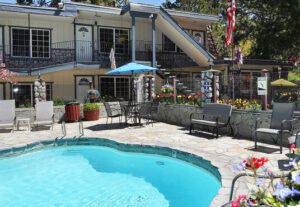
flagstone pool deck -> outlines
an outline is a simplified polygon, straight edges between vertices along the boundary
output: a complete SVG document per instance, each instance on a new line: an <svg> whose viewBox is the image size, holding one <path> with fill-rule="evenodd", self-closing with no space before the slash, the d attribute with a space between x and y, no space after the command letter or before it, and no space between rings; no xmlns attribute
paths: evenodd
<svg viewBox="0 0 300 207"><path fill-rule="evenodd" d="M106 138L112 140L122 143L131 144L138 144L165 147L176 149L197 155L207 160L211 161L212 165L216 166L221 174L222 178L222 187L217 195L211 204L212 207L218 207L227 202L229 198L231 182L233 178L237 173L232 170L232 164L237 163L250 156L263 156L269 158L270 162L266 165L276 172L278 172L278 161L283 160L287 160L288 149L284 148L283 154L279 154L279 151L268 153L253 151L253 142L249 140L233 138L227 136L223 136L216 139L201 135L189 135L188 130L178 126L162 123L156 123L148 125L127 127L120 127L116 123L110 128L105 128L105 118L98 121L88 122L83 122L84 128L84 137ZM61 125L55 123L53 131L49 130L26 131L26 127L21 127L21 131L17 131L10 133L0 131L0 150L23 146L35 142L46 140L54 140L58 138L62 138ZM66 123L67 134L66 138L75 138L79 137L79 123ZM248 192L249 186L245 181L245 179L241 179L236 186L236 190L238 194ZM277 146L270 146L272 147L277 149Z"/></svg>

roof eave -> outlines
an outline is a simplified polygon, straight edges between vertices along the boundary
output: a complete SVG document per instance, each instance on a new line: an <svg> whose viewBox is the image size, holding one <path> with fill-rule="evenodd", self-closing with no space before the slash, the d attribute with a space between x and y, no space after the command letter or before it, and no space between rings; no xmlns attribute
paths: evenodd
<svg viewBox="0 0 300 207"><path fill-rule="evenodd" d="M170 15L175 16L189 18L197 19L202 20L207 20L213 22L215 22L219 20L219 17L215 15L202 14L198 13L190 12L179 11L177 10L165 9Z"/></svg>
<svg viewBox="0 0 300 207"><path fill-rule="evenodd" d="M25 6L13 4L10 4L0 3L0 11L13 12L21 13L36 14L42 15L59 16L70 17L74 16L74 14L69 12L66 12L65 9L51 8L41 7Z"/></svg>

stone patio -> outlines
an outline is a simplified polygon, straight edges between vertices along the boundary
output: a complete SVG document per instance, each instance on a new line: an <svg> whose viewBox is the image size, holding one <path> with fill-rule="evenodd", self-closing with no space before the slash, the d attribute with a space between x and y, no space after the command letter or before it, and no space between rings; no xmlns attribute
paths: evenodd
<svg viewBox="0 0 300 207"><path fill-rule="evenodd" d="M188 130L182 127L163 123L156 123L148 125L127 127L120 126L114 123L111 128L105 128L105 119L103 118L98 121L92 122L84 122L84 137L97 137L110 139L121 143L149 145L155 146L168 147L197 155L202 157L207 160L211 161L212 165L217 166L222 176L222 187L219 191L219 193L212 202L211 206L216 207L220 206L228 201L229 197L231 182L236 173L232 169L232 165L250 156L264 156L271 160L267 165L273 170L277 172L279 171L278 167L281 160L287 160L288 149L284 148L283 154L279 154L279 151L272 150L269 148L278 149L277 146L263 145L267 148L261 148L260 152L253 151L253 142L250 140L240 139L224 136L214 140L210 135L198 134L189 135ZM0 131L0 150L23 146L27 144L44 140L52 140L62 137L61 124L55 124L53 131L45 129L29 131L26 131L26 127L21 127L20 131L16 131L12 133ZM79 137L79 123L66 123L67 134L66 137L71 138ZM247 193L249 188L244 179L240 179L236 186L236 193Z"/></svg>

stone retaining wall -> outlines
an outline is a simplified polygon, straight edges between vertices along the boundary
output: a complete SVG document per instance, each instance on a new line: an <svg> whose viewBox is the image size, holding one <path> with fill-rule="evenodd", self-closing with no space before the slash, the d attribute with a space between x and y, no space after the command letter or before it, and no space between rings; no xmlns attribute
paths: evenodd
<svg viewBox="0 0 300 207"><path fill-rule="evenodd" d="M15 57L11 57L11 54L6 54L5 58L6 64L8 68L19 69L24 69L24 65L26 65L28 69L29 68L33 68L32 69L36 68L43 67L60 64L72 62L74 61L75 54L75 50L73 49L52 49L50 58L39 58Z"/></svg>
<svg viewBox="0 0 300 207"><path fill-rule="evenodd" d="M230 121L234 131L234 136L239 138L243 138L252 139L255 128L255 123L257 118L261 118L263 120L262 127L266 127L270 126L271 110L265 111L241 110L234 109L231 117L231 121ZM172 124L185 127L189 127L190 123L190 113L197 113L202 112L202 108L188 105L172 105L160 104L159 107L158 112L155 116L156 121L158 121ZM227 129L223 130L222 129L222 133L227 133ZM286 138L284 144L288 144L287 139ZM296 116L300 116L300 113L296 113ZM299 129L300 120L297 125Z"/></svg>

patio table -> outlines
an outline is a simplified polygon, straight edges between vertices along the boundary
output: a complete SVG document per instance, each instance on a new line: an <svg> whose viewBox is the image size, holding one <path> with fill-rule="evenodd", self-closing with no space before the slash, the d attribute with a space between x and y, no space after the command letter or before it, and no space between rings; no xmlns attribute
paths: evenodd
<svg viewBox="0 0 300 207"><path fill-rule="evenodd" d="M20 130L20 126L22 123L22 125L26 124L28 128L28 131L32 130L31 129L30 118L17 118L16 122L17 128L17 130Z"/></svg>
<svg viewBox="0 0 300 207"><path fill-rule="evenodd" d="M128 121L131 120L134 126L135 125L140 125L141 123L141 121L139 117L139 112L140 104L136 103L130 103L132 104L125 105L125 109L123 109L125 112L125 124L128 124Z"/></svg>

